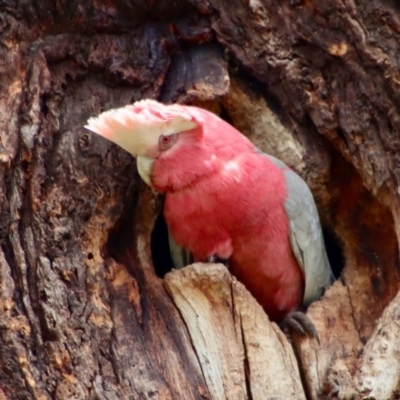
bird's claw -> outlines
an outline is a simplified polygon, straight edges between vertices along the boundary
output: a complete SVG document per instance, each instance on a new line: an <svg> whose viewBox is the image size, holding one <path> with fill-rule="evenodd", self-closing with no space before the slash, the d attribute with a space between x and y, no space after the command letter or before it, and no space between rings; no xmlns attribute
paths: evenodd
<svg viewBox="0 0 400 400"><path fill-rule="evenodd" d="M225 259L223 259L219 257L215 254L214 254L209 257L208 258L206 262L209 263L219 263L223 264L227 267L229 267L229 260Z"/></svg>
<svg viewBox="0 0 400 400"><path fill-rule="evenodd" d="M288 314L283 320L280 325L283 332L288 336L293 332L295 332L303 336L307 337L313 337L320 345L320 342L318 334L314 324L308 316L304 313L300 311L295 311Z"/></svg>
<svg viewBox="0 0 400 400"><path fill-rule="evenodd" d="M214 254L210 256L209 255L208 261L207 259L208 263L217 263L218 261L218 259L216 255Z"/></svg>

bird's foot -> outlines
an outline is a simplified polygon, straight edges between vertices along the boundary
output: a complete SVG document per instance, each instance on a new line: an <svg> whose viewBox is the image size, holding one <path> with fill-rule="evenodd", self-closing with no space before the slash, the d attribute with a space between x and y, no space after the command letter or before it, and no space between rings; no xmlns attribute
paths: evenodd
<svg viewBox="0 0 400 400"><path fill-rule="evenodd" d="M320 345L320 342L318 334L314 324L308 316L304 313L300 311L295 311L288 314L283 320L280 324L281 329L290 340L291 338L291 333L295 332L305 337L309 337L314 338Z"/></svg>
<svg viewBox="0 0 400 400"><path fill-rule="evenodd" d="M223 259L214 254L207 259L208 264L209 263L220 263L226 265L224 266L228 266L228 261L230 260L224 259Z"/></svg>

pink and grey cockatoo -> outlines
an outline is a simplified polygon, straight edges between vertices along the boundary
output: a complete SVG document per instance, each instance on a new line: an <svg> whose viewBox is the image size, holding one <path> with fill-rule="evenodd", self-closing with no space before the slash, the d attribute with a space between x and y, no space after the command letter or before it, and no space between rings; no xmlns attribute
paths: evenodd
<svg viewBox="0 0 400 400"><path fill-rule="evenodd" d="M122 108L111 110L89 120L86 128L117 144L136 157L139 174L148 185L166 194L164 212L169 231L176 243L191 252L195 261L204 261L214 257L228 261L230 271L243 283L261 305L272 320L280 322L287 316L291 328L301 332L316 335L312 324L305 315L296 311L321 297L325 289L332 281L332 274L324 245L318 213L312 194L303 179L279 160L258 150L253 143L233 127L212 113L200 108L175 104L166 106L154 100L144 100Z"/></svg>

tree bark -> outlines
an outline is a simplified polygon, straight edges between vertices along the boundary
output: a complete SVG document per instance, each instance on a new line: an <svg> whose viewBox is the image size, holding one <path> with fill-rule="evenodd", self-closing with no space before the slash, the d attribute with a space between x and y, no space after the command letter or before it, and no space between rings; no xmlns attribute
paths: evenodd
<svg viewBox="0 0 400 400"><path fill-rule="evenodd" d="M400 9L393 0L323 0L286 0L279 2L268 0L180 0L168 1L110 0L59 2L6 0L0 4L0 311L0 399L336 399L393 399L399 397L400 358L397 336L400 307L400 263L399 256L400 218L400 118L399 77ZM262 150L282 159L305 178L314 193L327 236L330 259L338 279L321 300L312 304L307 312L317 327L321 343L294 335L292 346L241 284L223 266L198 264L165 274L171 267L161 222L162 199L139 181L133 157L83 128L88 117L144 98L200 105L220 114L254 141Z"/></svg>

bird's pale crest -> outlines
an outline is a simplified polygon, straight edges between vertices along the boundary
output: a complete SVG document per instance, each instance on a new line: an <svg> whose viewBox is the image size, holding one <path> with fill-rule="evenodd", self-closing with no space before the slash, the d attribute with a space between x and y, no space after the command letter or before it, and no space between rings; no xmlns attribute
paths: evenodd
<svg viewBox="0 0 400 400"><path fill-rule="evenodd" d="M130 105L120 108L107 111L94 118L90 118L85 128L98 134L117 144L135 157L139 156L154 157L160 135L166 135L183 132L197 127L197 123L184 107L177 105L164 105L153 100L143 100Z"/></svg>

